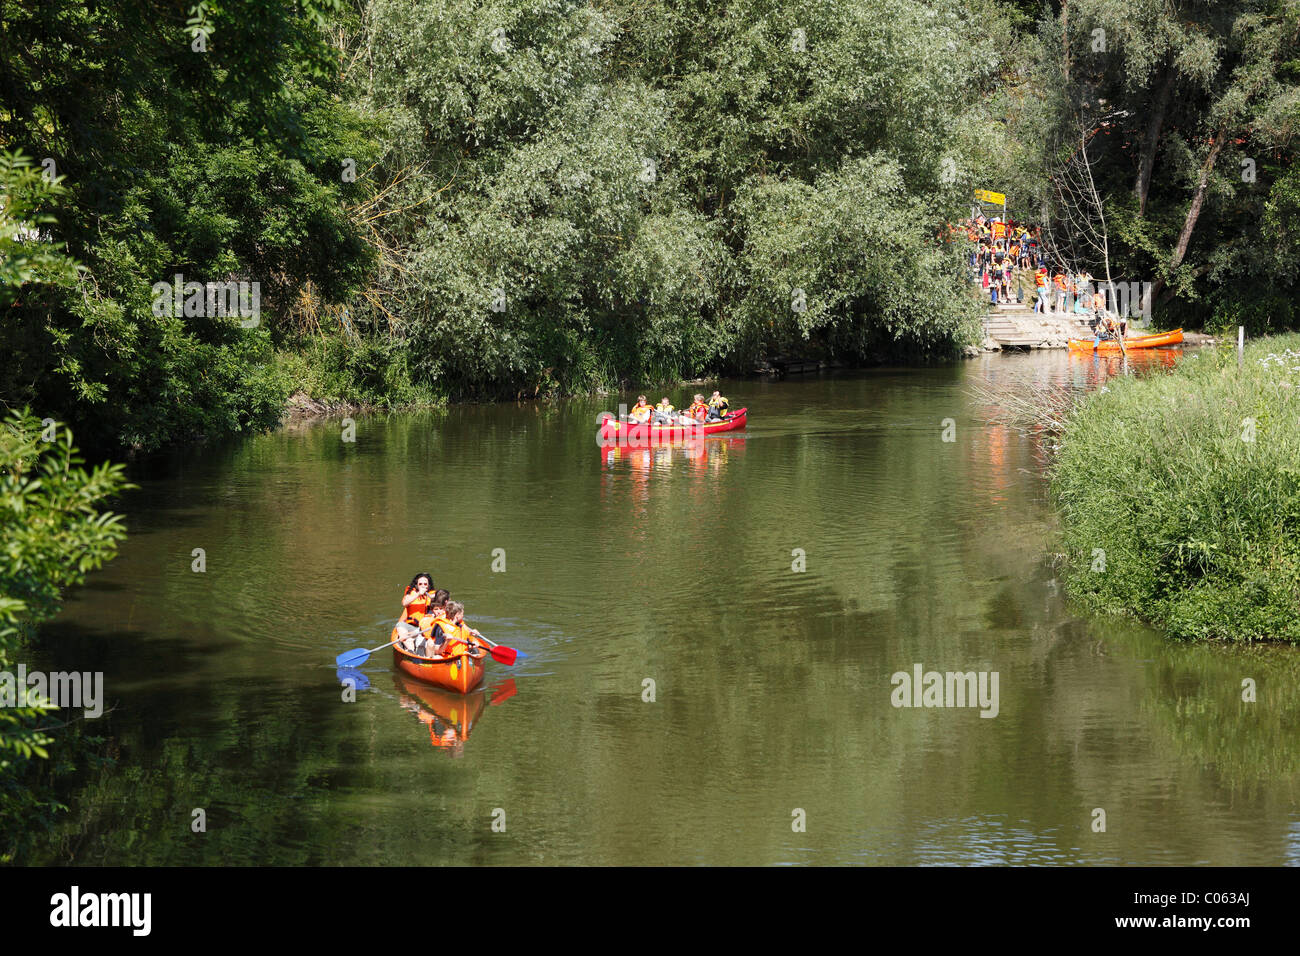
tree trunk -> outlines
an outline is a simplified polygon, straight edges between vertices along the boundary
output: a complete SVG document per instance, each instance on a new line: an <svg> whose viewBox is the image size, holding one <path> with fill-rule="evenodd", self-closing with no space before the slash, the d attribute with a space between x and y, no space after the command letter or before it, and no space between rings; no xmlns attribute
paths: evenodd
<svg viewBox="0 0 1300 956"><path fill-rule="evenodd" d="M1181 264L1185 256L1194 229L1202 208L1211 173L1227 137L1227 128L1218 130L1215 134L1210 151L1201 168L1191 204L1168 266L1168 271L1171 275ZM1165 285L1163 278L1157 276L1149 294L1152 302Z"/></svg>
<svg viewBox="0 0 1300 956"><path fill-rule="evenodd" d="M1201 169L1196 189L1170 263L1170 271L1177 269L1185 256L1190 239L1200 213L1208 186L1210 175L1227 137L1227 129L1221 129L1216 132L1214 140L1206 160Z"/></svg>
<svg viewBox="0 0 1300 956"><path fill-rule="evenodd" d="M1140 158L1138 177L1135 187L1135 194L1139 203L1139 219L1144 216L1156 151L1163 125L1163 121L1172 93L1176 74L1174 68L1166 68L1164 81L1161 85L1148 127Z"/></svg>

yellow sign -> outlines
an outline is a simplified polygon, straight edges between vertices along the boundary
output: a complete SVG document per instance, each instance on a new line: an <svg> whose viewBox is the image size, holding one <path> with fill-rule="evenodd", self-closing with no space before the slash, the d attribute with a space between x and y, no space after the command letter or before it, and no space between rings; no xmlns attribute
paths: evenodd
<svg viewBox="0 0 1300 956"><path fill-rule="evenodd" d="M987 190L977 189L974 193L976 199L986 202L1003 205L1005 206L1006 198L1004 194L994 192Z"/></svg>

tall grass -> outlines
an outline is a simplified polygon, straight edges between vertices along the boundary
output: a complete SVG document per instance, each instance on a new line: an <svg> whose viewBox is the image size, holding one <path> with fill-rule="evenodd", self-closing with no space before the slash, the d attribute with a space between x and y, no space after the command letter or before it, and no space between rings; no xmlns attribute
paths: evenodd
<svg viewBox="0 0 1300 956"><path fill-rule="evenodd" d="M1177 637L1192 640L1300 642L1300 334L1259 340L1248 347L1240 370L1232 350L1188 355L1168 374L1113 381L1080 404L1070 417L1052 472L1053 489L1063 509L1072 593L1097 609L1125 612L1160 625Z"/></svg>

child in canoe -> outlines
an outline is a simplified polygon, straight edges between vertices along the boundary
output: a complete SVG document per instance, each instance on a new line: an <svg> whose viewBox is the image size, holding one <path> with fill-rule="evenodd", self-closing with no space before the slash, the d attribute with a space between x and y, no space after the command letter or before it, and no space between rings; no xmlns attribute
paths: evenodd
<svg viewBox="0 0 1300 956"><path fill-rule="evenodd" d="M707 416L709 421L717 421L722 419L727 415L729 407L729 403L728 399L720 394L720 391L714 390L708 404L709 411Z"/></svg>
<svg viewBox="0 0 1300 956"><path fill-rule="evenodd" d="M629 422L644 424L650 421L651 415L654 410L647 402L646 396L639 395L636 403L629 411L628 416Z"/></svg>
<svg viewBox="0 0 1300 956"><path fill-rule="evenodd" d="M445 606L449 597L448 592L442 588L428 596L427 605L417 619L399 624L399 629L402 635L401 646L410 652L426 656L426 651L432 651L433 647L429 640L429 634L433 625L445 612Z"/></svg>
<svg viewBox="0 0 1300 956"><path fill-rule="evenodd" d="M481 653L481 646L476 639L482 635L464 623L464 608L460 602L449 601L442 615L431 626L430 635L433 652L424 656L432 656L452 657L468 652L478 657Z"/></svg>
<svg viewBox="0 0 1300 956"><path fill-rule="evenodd" d="M694 422L703 423L708 417L709 406L704 402L702 394L696 393L692 403L685 414L687 418Z"/></svg>

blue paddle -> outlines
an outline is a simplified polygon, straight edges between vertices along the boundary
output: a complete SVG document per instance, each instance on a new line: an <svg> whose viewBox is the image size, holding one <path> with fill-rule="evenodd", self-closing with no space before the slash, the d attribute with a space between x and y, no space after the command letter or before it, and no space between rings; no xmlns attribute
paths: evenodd
<svg viewBox="0 0 1300 956"><path fill-rule="evenodd" d="M356 667L364 663L368 658L370 654L396 643L401 638L390 641L373 649L356 649L345 652L336 657L336 665L340 667ZM528 656L524 652L502 645L498 645L479 634L482 639L489 645L489 651L494 659L503 664L512 665L517 657L524 658Z"/></svg>
<svg viewBox="0 0 1300 956"><path fill-rule="evenodd" d="M349 667L340 667L335 671L340 684L345 684L350 680L354 690L364 690L369 689L370 685L369 680L363 672Z"/></svg>
<svg viewBox="0 0 1300 956"><path fill-rule="evenodd" d="M359 648L342 653L336 657L336 665L340 667L356 667L365 662L370 654L396 643L397 638L370 650Z"/></svg>

